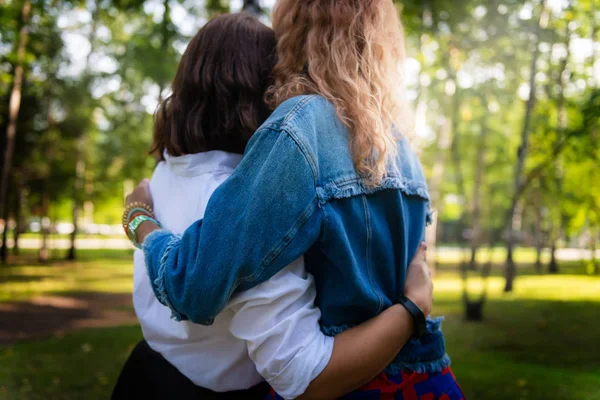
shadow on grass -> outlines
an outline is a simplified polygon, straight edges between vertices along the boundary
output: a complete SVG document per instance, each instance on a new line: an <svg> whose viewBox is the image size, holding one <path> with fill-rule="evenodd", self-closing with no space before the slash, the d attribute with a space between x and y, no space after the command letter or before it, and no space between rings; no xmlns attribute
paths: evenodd
<svg viewBox="0 0 600 400"><path fill-rule="evenodd" d="M45 279L52 278L48 275L35 275L33 276L29 275L11 274L6 275L0 275L0 284L7 283L26 283L24 282L30 283L39 282Z"/></svg>
<svg viewBox="0 0 600 400"><path fill-rule="evenodd" d="M451 352L454 343L471 351L497 353L516 362L524 362L545 365L553 365L583 371L600 371L600 347L597 342L600 337L600 304L595 302L571 302L540 300L504 300L491 299L484 307L484 322L466 322L462 313L462 306L455 301L447 300L436 301L436 308L450 311L444 324L444 328Z"/></svg>
<svg viewBox="0 0 600 400"><path fill-rule="evenodd" d="M63 333L84 328L114 326L135 323L136 319L131 302L131 295L93 292L73 292L59 295L44 295L20 302L5 302L0 304L0 319L3 323L0 327L0 343L9 343L24 339L38 338L58 333Z"/></svg>

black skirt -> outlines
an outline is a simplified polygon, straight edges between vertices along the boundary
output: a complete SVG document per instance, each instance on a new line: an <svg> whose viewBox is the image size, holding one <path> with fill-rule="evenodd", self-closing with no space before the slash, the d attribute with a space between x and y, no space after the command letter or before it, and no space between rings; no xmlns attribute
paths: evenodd
<svg viewBox="0 0 600 400"><path fill-rule="evenodd" d="M247 390L218 393L196 385L166 360L162 355L150 348L146 341L142 340L134 349L125 364L122 370L112 394L112 400L150 400L154 399L158 400L177 399L183 400L194 399L210 400L214 399L249 400L262 400L266 398L269 392L269 386L265 382Z"/></svg>

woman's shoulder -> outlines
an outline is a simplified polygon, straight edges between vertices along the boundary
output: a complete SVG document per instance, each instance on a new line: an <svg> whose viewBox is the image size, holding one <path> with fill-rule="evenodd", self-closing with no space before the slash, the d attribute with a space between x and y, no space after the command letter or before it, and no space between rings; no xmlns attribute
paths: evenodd
<svg viewBox="0 0 600 400"><path fill-rule="evenodd" d="M323 122L332 118L337 119L335 106L325 98L319 95L311 94L313 95L302 95L293 97L285 101L277 107L262 127L267 127L272 129L293 131L300 125L308 123L317 123L321 120Z"/></svg>

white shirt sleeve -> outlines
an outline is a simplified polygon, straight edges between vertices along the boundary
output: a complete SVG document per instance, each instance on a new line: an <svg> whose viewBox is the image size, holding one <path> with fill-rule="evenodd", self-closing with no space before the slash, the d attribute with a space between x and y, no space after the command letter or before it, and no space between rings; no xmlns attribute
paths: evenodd
<svg viewBox="0 0 600 400"><path fill-rule="evenodd" d="M326 336L320 331L319 322L322 313L314 304L316 293L313 277L305 271L303 257L291 264L267 281L233 298L229 305L235 314L230 325L230 332L237 338L246 341L249 355L255 364L258 371L280 396L286 399L293 399L304 393L312 380L320 374L329 362L333 349L334 338Z"/></svg>

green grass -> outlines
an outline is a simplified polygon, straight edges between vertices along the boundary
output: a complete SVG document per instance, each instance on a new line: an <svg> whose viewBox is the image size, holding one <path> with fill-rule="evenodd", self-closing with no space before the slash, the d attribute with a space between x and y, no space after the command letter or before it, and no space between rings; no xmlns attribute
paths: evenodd
<svg viewBox="0 0 600 400"><path fill-rule="evenodd" d="M436 296L435 313L447 315L444 325L448 350L453 360L453 369L469 399L501 400L508 399L600 400L600 321L600 278L574 275L538 276L525 276L518 279L514 294L502 294L503 280L496 277L490 278L488 299L484 310L485 320L480 323L466 323L462 317L463 309L460 300L462 286L457 277L451 274L440 274L436 282ZM475 280L469 290L474 295L479 292Z"/></svg>
<svg viewBox="0 0 600 400"><path fill-rule="evenodd" d="M485 306L485 321L478 323L468 323L463 320L462 285L451 259L448 264L441 265L436 280L436 296L435 313L447 316L444 325L449 353L453 360L453 369L470 400L528 399L533 400L600 400L600 277L583 275L583 263L562 264L562 275L534 275L531 266L521 269L513 294L502 294L503 281L500 268L494 269L488 283L488 300ZM107 329L96 329L55 337L0 346L0 399L107 399L130 348L142 337L138 327L116 327ZM0 268L0 299L26 298L34 294L67 294L73 291L96 291L125 293L131 290L131 252L82 252L82 261L38 266L25 262L6 268ZM474 296L481 291L481 281L473 274L468 291Z"/></svg>
<svg viewBox="0 0 600 400"><path fill-rule="evenodd" d="M24 300L33 296L65 294L75 292L131 293L132 288L132 252L125 250L87 250L80 252L80 259L75 262L54 261L43 265L36 264L34 253L25 251L25 255L17 262L7 267L0 267L0 302Z"/></svg>
<svg viewBox="0 0 600 400"><path fill-rule="evenodd" d="M139 327L131 326L88 330L59 337L36 341L23 342L10 346L0 347L0 399L20 400L31 399L108 399L121 368L132 348L142 337Z"/></svg>

